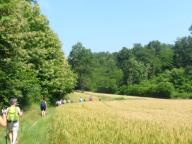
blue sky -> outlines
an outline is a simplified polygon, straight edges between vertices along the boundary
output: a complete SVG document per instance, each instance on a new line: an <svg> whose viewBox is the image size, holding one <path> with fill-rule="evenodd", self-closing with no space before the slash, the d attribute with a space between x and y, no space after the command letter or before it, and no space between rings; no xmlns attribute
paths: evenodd
<svg viewBox="0 0 192 144"><path fill-rule="evenodd" d="M186 36L189 35L188 27L192 24L192 0L39 0L40 7L43 14L47 16L50 22L50 26L58 35L63 45L63 49L67 57L71 49L72 45L78 42L82 42L85 47L90 48L94 52L105 51L116 52L120 50L123 46L130 48L136 43L146 44L152 40L158 40L165 43L174 43L178 37Z"/></svg>

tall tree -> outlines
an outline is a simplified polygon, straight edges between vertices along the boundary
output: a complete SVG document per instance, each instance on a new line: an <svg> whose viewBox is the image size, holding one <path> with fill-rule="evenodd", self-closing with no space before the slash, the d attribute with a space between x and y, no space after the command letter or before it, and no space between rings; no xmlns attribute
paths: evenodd
<svg viewBox="0 0 192 144"><path fill-rule="evenodd" d="M149 44L143 47L139 44L134 45L133 49L133 53L137 60L137 61L141 62L150 67L149 70L149 78L155 76L165 70L168 69L172 68L173 64L173 52L172 47L171 45L163 44L158 41L150 41Z"/></svg>
<svg viewBox="0 0 192 144"><path fill-rule="evenodd" d="M4 83L5 85L1 92L1 102L8 102L9 97L16 97L25 105L29 105L32 101L39 100L43 96L47 97L51 100L56 99L62 97L72 89L74 88L75 78L69 67L62 51L61 50L61 45L56 35L52 31L49 26L48 20L41 13L38 4L33 3L33 4L25 0L2 0L0 3L0 47L0 67L1 75L5 77L0 79L0 81Z"/></svg>
<svg viewBox="0 0 192 144"><path fill-rule="evenodd" d="M121 51L117 54L117 64L118 66L123 72L122 85L127 85L128 83L128 79L129 73L128 75L129 67L129 60L133 57L132 53L133 52L125 47L123 47Z"/></svg>
<svg viewBox="0 0 192 144"><path fill-rule="evenodd" d="M25 12L31 13L30 17L27 18L29 23L30 29L32 32L30 36L26 39L24 39L28 42L26 46L29 50L28 53L30 57L28 61L33 67L33 69L37 72L40 82L42 89L42 95L44 95L48 97L53 101L56 99L61 99L67 93L71 91L74 87L75 82L75 78L64 56L64 54L61 49L61 44L56 34L49 28L49 24L48 21L41 13L38 5L33 6L35 7L29 8L25 8Z"/></svg>
<svg viewBox="0 0 192 144"><path fill-rule="evenodd" d="M0 66L1 72L4 76L1 82L6 85L3 86L5 87L1 87L1 103L8 103L9 98L13 97L17 97L22 104L26 105L30 103L34 98L40 97L40 86L37 79L36 74L25 61L27 58L27 50L23 47L25 47L25 42L23 38L28 34L27 32L29 27L26 19L23 18L22 11L20 8L21 5L26 4L24 1L9 1L3 0L5 1L1 1L0 14L0 42L1 40L0 47Z"/></svg>
<svg viewBox="0 0 192 144"><path fill-rule="evenodd" d="M189 30L191 33L192 35L192 24L189 29Z"/></svg>
<svg viewBox="0 0 192 144"><path fill-rule="evenodd" d="M120 81L122 77L122 70L117 67L116 60L114 55L107 52L102 52L100 53L93 53L93 62L92 67L90 84L89 84L92 90L99 92L111 93L115 93L117 90L120 83Z"/></svg>
<svg viewBox="0 0 192 144"><path fill-rule="evenodd" d="M192 38L190 35L189 37L185 37L177 40L174 47L173 46L174 52L174 64L178 67L182 67L186 68L192 66Z"/></svg>
<svg viewBox="0 0 192 144"><path fill-rule="evenodd" d="M73 46L69 56L68 59L69 63L74 71L78 75L77 84L77 88L83 90L87 89L88 86L87 85L88 76L90 75L91 69L92 57L92 53L90 49L85 48L82 44L82 43L79 42Z"/></svg>

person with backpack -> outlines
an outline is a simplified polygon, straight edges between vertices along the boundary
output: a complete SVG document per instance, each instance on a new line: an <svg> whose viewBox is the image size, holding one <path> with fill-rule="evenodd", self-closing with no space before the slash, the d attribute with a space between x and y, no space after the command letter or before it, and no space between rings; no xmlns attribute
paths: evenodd
<svg viewBox="0 0 192 144"><path fill-rule="evenodd" d="M41 111L41 115L43 118L46 114L47 106L47 102L46 104L45 98L41 101L40 106Z"/></svg>
<svg viewBox="0 0 192 144"><path fill-rule="evenodd" d="M23 115L23 111L22 113L20 109L17 105L17 99L13 98L10 100L10 104L11 106L7 108L7 128L9 137L11 144L16 144L18 131L19 129L19 117Z"/></svg>

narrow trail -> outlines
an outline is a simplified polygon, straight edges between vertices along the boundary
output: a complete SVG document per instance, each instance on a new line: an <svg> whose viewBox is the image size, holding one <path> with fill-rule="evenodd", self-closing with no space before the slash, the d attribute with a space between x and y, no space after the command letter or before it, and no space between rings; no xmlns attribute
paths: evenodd
<svg viewBox="0 0 192 144"><path fill-rule="evenodd" d="M47 130L49 126L49 122L50 122L55 110L54 106L48 109L48 113L45 117L41 117L41 112L39 109L39 107L35 106L32 110L26 111L24 115L21 119L20 132L19 130L18 140L18 144L39 144L43 143L43 137L44 139L47 133Z"/></svg>
<svg viewBox="0 0 192 144"><path fill-rule="evenodd" d="M35 121L29 129L29 130L33 128L41 119L40 119L36 121Z"/></svg>

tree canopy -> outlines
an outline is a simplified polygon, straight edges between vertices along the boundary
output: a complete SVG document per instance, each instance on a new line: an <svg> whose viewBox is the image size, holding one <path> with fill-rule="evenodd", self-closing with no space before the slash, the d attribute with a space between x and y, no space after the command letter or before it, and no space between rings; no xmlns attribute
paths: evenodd
<svg viewBox="0 0 192 144"><path fill-rule="evenodd" d="M80 89L84 86L88 90L99 92L112 93L146 96L166 98L192 98L192 82L191 84L192 76L192 37L190 36L178 39L173 45L162 43L156 40L150 42L146 45L142 46L141 44L137 43L131 48L123 47L119 52L113 53L104 52L94 53L84 47L79 43L74 47L83 47L82 49L78 48L78 52L73 46L69 59L69 63L72 65L72 69L78 74L79 79L83 76L84 82L81 82L81 87L77 87ZM89 57L84 55L85 51L89 52ZM86 71L84 72L77 69L81 69ZM189 31L192 31L192 27L190 27ZM84 58L88 58L85 62ZM85 72L88 70L90 72ZM73 62L71 61L73 58Z"/></svg>
<svg viewBox="0 0 192 144"><path fill-rule="evenodd" d="M29 105L31 102L38 101L43 97L45 97L51 101L54 101L54 99L62 98L65 94L70 92L74 88L75 84L75 76L70 69L67 61L61 48L61 44L57 36L51 29L48 21L46 17L41 14L39 6L37 3L31 3L31 1L21 0L1 0L0 3L0 82L1 80L0 95L1 103L8 103L8 100L12 97L16 97L22 105Z"/></svg>

